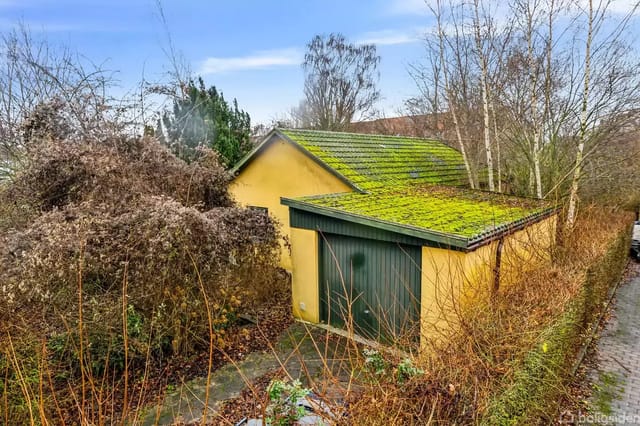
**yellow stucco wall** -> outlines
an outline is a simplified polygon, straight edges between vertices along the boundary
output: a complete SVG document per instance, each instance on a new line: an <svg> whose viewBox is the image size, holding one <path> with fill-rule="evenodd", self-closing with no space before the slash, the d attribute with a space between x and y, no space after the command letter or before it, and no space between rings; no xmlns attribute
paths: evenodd
<svg viewBox="0 0 640 426"><path fill-rule="evenodd" d="M437 342L439 336L457 323L456 310L478 298L490 296L494 282L494 271L498 240L467 253L428 247L422 247L421 319L421 331L423 346L430 342ZM557 217L552 216L504 238L500 271L500 288L517 283L521 275L550 259L550 252L554 242Z"/></svg>
<svg viewBox="0 0 640 426"><path fill-rule="evenodd" d="M292 293L293 313L295 317L311 322L316 323L320 323L319 288L319 275L318 264L319 260L318 245L318 232L311 230L292 228L290 231L291 245L291 257L293 262L292 279Z"/></svg>
<svg viewBox="0 0 640 426"><path fill-rule="evenodd" d="M268 146L251 161L230 184L229 191L236 201L242 205L246 206L250 205L268 208L270 214L281 223L283 236L290 241L291 235L288 207L280 204L280 197L292 198L301 196L318 195L352 191L352 188L327 171L289 142L276 137ZM281 266L291 272L292 266L290 253L285 241L282 241Z"/></svg>
<svg viewBox="0 0 640 426"><path fill-rule="evenodd" d="M493 284L496 253L498 242L495 241L469 253L429 247L422 247L421 318L421 330L423 349L431 343L438 343L438 336L445 335L449 328L456 325L456 310L479 297L486 297L490 294ZM293 265L292 276L292 291L293 313L295 317L314 323L320 322L318 232L311 230L292 228L290 232ZM554 216L505 237L502 252L500 288L517 283L520 275L548 260L555 237L556 217Z"/></svg>

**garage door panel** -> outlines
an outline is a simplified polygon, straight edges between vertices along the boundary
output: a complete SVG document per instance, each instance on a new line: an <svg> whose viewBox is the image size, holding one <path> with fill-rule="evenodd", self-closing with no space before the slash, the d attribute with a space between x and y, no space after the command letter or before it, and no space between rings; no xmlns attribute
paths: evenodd
<svg viewBox="0 0 640 426"><path fill-rule="evenodd" d="M418 320L420 293L420 247L400 245L395 243L329 234L322 234L320 240L320 269L322 320L342 328L351 317L357 333L375 339L393 339Z"/></svg>

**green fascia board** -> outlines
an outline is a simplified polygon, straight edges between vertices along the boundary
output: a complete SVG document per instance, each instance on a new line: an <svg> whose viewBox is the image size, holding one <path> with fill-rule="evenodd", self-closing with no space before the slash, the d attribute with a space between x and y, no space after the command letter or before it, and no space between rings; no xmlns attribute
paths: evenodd
<svg viewBox="0 0 640 426"><path fill-rule="evenodd" d="M289 143L305 155L310 158L325 170L353 189L358 192L364 192L364 191L347 178L338 172L332 167L310 152L303 146L283 133L280 129L274 128L263 140L259 145L250 152L233 167L229 172L233 178L239 173L261 152L277 137Z"/></svg>
<svg viewBox="0 0 640 426"><path fill-rule="evenodd" d="M356 238L376 240L408 245L427 246L438 248L463 250L442 245L439 245L431 241L407 235L389 231L353 222L340 219L333 216L327 216L290 207L289 211L290 227L311 230L326 234L335 234L356 237Z"/></svg>
<svg viewBox="0 0 640 426"><path fill-rule="evenodd" d="M338 209L314 205L297 200L281 197L281 204L297 209L340 219L369 226L376 228L422 239L434 242L440 245L465 249L468 247L469 240L462 237L416 227L409 225L399 224L375 218L343 211Z"/></svg>

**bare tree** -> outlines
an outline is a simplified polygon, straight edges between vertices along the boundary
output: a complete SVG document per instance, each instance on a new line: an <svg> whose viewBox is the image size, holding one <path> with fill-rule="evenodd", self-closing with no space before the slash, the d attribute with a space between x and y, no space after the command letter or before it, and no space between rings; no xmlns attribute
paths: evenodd
<svg viewBox="0 0 640 426"><path fill-rule="evenodd" d="M348 42L342 34L331 34L327 36L316 36L308 43L303 65L305 73L305 104L308 109L312 127L327 130L340 130L349 125L356 116L363 118L372 112L374 105L381 96L376 86L379 76L377 69L380 59L377 54L375 45L364 44L359 46Z"/></svg>
<svg viewBox="0 0 640 426"><path fill-rule="evenodd" d="M46 123L37 124L33 121L37 116L41 119L52 118L53 110L58 119L64 118L69 136L97 139L114 132L120 124L116 117L122 113L119 105L109 98L107 91L113 80L110 73L64 47L56 48L44 39L35 39L27 27L23 25L0 36L0 178L7 178L20 163L25 142L25 135L33 136L36 131L41 137ZM25 133L25 119L30 116L31 120Z"/></svg>
<svg viewBox="0 0 640 426"><path fill-rule="evenodd" d="M484 39L481 34L480 7L480 0L474 0L473 5L474 12L473 17L474 36L476 51L475 50L476 58L480 68L480 83L482 98L483 124L484 141L488 176L488 186L490 191L495 191L493 171L493 156L491 147L490 124L490 110L488 64L488 54L483 43Z"/></svg>
<svg viewBox="0 0 640 426"><path fill-rule="evenodd" d="M635 3L629 12L616 22L610 19L610 2L601 2L594 6L593 0L589 0L587 9L578 12L585 15L586 23L586 34L584 42L584 54L576 58L577 62L582 58L582 68L578 68L572 81L581 83L580 95L575 97L579 104L573 108L577 121L573 138L576 142L575 161L571 174L571 181L567 203L566 228L572 229L575 223L582 175L586 162L595 160L604 143L611 140L625 128L625 124L637 117L640 104L640 78L637 73L640 61L623 37L639 4Z"/></svg>
<svg viewBox="0 0 640 426"><path fill-rule="evenodd" d="M539 66L538 55L536 55L534 43L535 32L539 24L539 7L541 2L537 0L515 3L521 7L516 12L516 16L521 14L524 15L524 31L527 47L527 63L530 85L530 105L529 109L533 128L532 136L532 166L535 185L535 193L538 198L542 198L542 186L540 162L540 157L541 145L540 141L541 135L541 119L538 106L539 98Z"/></svg>
<svg viewBox="0 0 640 426"><path fill-rule="evenodd" d="M584 86L582 98L582 104L580 112L580 125L578 145L577 146L576 159L569 197L566 224L570 230L575 222L579 183L581 174L583 157L587 128L587 119L589 96L590 73L591 67L591 46L593 38L593 31L594 15L593 0L589 0L588 11L588 30L585 44L584 69Z"/></svg>
<svg viewBox="0 0 640 426"><path fill-rule="evenodd" d="M437 21L438 45L440 64L442 71L444 83L445 95L447 102L448 108L451 114L455 130L456 137L464 163L470 186L473 189L475 185L466 151L465 143L463 139L457 112L455 96L451 87L447 62L445 58L445 34L442 23L442 9L440 0L437 0L436 5L435 13Z"/></svg>
<svg viewBox="0 0 640 426"><path fill-rule="evenodd" d="M436 27L424 37L425 56L423 61L411 65L409 71L419 90L419 95L406 101L404 106L412 113L421 113L433 118L424 122L433 123L431 131L461 151L469 181L469 187L476 188L486 181L481 170L486 169L486 153L483 141L477 135L482 133L482 118L478 111L480 88L474 53L474 37L468 32L467 17L468 8L454 0L432 2L429 7L436 20Z"/></svg>

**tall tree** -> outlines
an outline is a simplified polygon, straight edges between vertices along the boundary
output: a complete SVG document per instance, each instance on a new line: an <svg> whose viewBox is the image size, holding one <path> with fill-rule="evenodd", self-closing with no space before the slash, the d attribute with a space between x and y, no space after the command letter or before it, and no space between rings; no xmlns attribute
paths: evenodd
<svg viewBox="0 0 640 426"><path fill-rule="evenodd" d="M224 98L223 94L213 86L207 89L201 77L197 83L192 80L182 88L182 96L174 100L172 112L166 110L158 124L158 131L160 139L171 148L174 153L185 160L190 161L196 158L198 147L204 146L214 149L220 154L222 162L228 167L232 167L238 161L251 149L251 124L249 114L239 108L236 98L230 105Z"/></svg>
<svg viewBox="0 0 640 426"><path fill-rule="evenodd" d="M376 102L380 97L380 93L377 89L379 74L377 68L380 61L375 45L367 44L357 45L348 42L342 34L331 34L327 36L316 35L308 44L303 64L305 75L304 95L311 126L318 129L329 130L344 130L356 116L365 117L371 113Z"/></svg>
<svg viewBox="0 0 640 426"><path fill-rule="evenodd" d="M575 222L579 183L583 165L582 165L587 132L588 121L589 101L591 62L591 50L593 38L594 9L593 4L593 0L589 0L588 7L588 15L587 24L588 28L585 46L583 87L581 107L580 108L580 122L576 155L575 166L569 196L566 223L567 228L572 229Z"/></svg>
<svg viewBox="0 0 640 426"><path fill-rule="evenodd" d="M37 133L49 132L52 137L61 129L43 129L41 123L53 124L47 118L64 117L66 139L100 139L107 135L120 132L122 128L121 111L126 111L105 94L113 82L110 73L91 63L67 47L55 44L43 37L34 35L26 25L20 25L0 35L0 180L12 177L16 169L21 167L26 140ZM31 120L25 124L25 117Z"/></svg>
<svg viewBox="0 0 640 426"><path fill-rule="evenodd" d="M475 184L471 171L466 151L465 141L463 140L456 108L456 101L454 92L451 87L447 60L445 58L445 41L446 37L442 23L442 9L440 0L437 0L435 12L437 24L438 51L444 82L445 97L447 100L447 105L452 117L457 141L461 152L470 186L474 190Z"/></svg>
<svg viewBox="0 0 640 426"><path fill-rule="evenodd" d="M514 0L508 4L494 0L443 0L431 8L438 23L437 39L428 33L425 38L426 52L425 65L412 67L410 71L422 96L423 110L454 118L443 122L442 134L453 140L464 141L472 172L497 165L499 191L503 170L507 192L544 198L552 196L567 203L568 227L574 222L579 199L584 192L591 199L595 199L596 178L613 177L611 159L619 140L629 140L624 132L640 114L640 58L630 28L637 24L638 0L614 8L611 2L560 0ZM499 26L490 16L504 15ZM588 187L582 187L584 173L588 173ZM496 156L490 159L485 156L491 149ZM621 156L626 151L617 149Z"/></svg>
<svg viewBox="0 0 640 426"><path fill-rule="evenodd" d="M473 7L474 11L473 18L474 37L476 49L475 54L480 70L480 85L482 97L483 125L484 139L488 175L488 185L490 192L495 190L493 173L494 171L492 148L490 130L490 109L488 65L489 55L485 46L487 39L481 35L481 25L479 9L480 9L479 0L474 0Z"/></svg>

